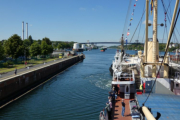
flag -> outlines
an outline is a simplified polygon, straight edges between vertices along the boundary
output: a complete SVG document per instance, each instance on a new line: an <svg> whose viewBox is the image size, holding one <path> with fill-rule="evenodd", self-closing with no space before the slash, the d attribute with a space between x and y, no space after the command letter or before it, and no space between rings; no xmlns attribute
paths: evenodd
<svg viewBox="0 0 180 120"><path fill-rule="evenodd" d="M127 32L127 36L131 33Z"/></svg>
<svg viewBox="0 0 180 120"><path fill-rule="evenodd" d="M131 18L130 21L134 19L132 18Z"/></svg>
<svg viewBox="0 0 180 120"><path fill-rule="evenodd" d="M128 30L129 32L129 29Z"/></svg>
<svg viewBox="0 0 180 120"><path fill-rule="evenodd" d="M134 15L133 11L132 14L133 15Z"/></svg>
<svg viewBox="0 0 180 120"><path fill-rule="evenodd" d="M135 0L137 1L139 0Z"/></svg>
<svg viewBox="0 0 180 120"><path fill-rule="evenodd" d="M153 6L153 0L151 0L151 4L150 2L151 6L151 14L152 16Z"/></svg>
<svg viewBox="0 0 180 120"><path fill-rule="evenodd" d="M136 4L136 2L134 5L135 8Z"/></svg>
<svg viewBox="0 0 180 120"><path fill-rule="evenodd" d="M128 25L131 26L131 23Z"/></svg>
<svg viewBox="0 0 180 120"><path fill-rule="evenodd" d="M133 9L133 13L134 11L136 9Z"/></svg>

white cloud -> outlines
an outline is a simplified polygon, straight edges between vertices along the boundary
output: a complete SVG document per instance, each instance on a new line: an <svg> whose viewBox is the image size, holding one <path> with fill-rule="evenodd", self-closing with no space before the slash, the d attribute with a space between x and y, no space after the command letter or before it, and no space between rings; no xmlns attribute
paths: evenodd
<svg viewBox="0 0 180 120"><path fill-rule="evenodd" d="M152 21L150 20L148 20L149 21L147 22L152 24ZM146 24L146 20L144 21L143 22L142 24Z"/></svg>
<svg viewBox="0 0 180 120"><path fill-rule="evenodd" d="M78 9L81 10L83 11L87 9L82 7Z"/></svg>

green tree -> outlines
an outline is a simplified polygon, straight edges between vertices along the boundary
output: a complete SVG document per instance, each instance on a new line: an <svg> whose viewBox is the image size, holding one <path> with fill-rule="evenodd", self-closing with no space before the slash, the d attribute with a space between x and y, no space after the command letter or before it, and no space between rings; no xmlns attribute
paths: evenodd
<svg viewBox="0 0 180 120"><path fill-rule="evenodd" d="M41 40L44 41L49 45L52 45L52 43L49 38L46 37Z"/></svg>
<svg viewBox="0 0 180 120"><path fill-rule="evenodd" d="M0 60L3 59L4 55L4 48L0 42Z"/></svg>
<svg viewBox="0 0 180 120"><path fill-rule="evenodd" d="M30 42L30 44L33 44L33 40L31 34L28 38L28 39Z"/></svg>
<svg viewBox="0 0 180 120"><path fill-rule="evenodd" d="M30 51L29 50L31 45L31 41L28 39L24 39L26 40L23 40L24 54L27 59L27 55L28 57L30 55Z"/></svg>
<svg viewBox="0 0 180 120"><path fill-rule="evenodd" d="M48 52L51 53L53 52L53 46L52 45L48 45Z"/></svg>
<svg viewBox="0 0 180 120"><path fill-rule="evenodd" d="M37 43L39 42L34 42L30 47L30 55L32 56L36 56L41 54L41 46Z"/></svg>
<svg viewBox="0 0 180 120"><path fill-rule="evenodd" d="M21 37L16 34L15 34L11 36L5 43L4 47L5 53L13 58L16 58L24 54L23 49L24 51L23 40L22 42Z"/></svg>
<svg viewBox="0 0 180 120"><path fill-rule="evenodd" d="M168 49L170 52L174 51L178 48L174 47L172 47Z"/></svg>
<svg viewBox="0 0 180 120"><path fill-rule="evenodd" d="M59 49L63 49L62 46L62 44L60 42L57 47Z"/></svg>
<svg viewBox="0 0 180 120"><path fill-rule="evenodd" d="M41 40L39 38L37 41L40 46L41 44Z"/></svg>
<svg viewBox="0 0 180 120"><path fill-rule="evenodd" d="M71 41L69 44L70 48L73 48L73 46L75 42Z"/></svg>
<svg viewBox="0 0 180 120"><path fill-rule="evenodd" d="M58 47L58 42L54 42L53 45L53 49L57 49Z"/></svg>
<svg viewBox="0 0 180 120"><path fill-rule="evenodd" d="M31 45L31 41L29 39L25 39L24 41L23 39L23 43L24 47L30 47Z"/></svg>
<svg viewBox="0 0 180 120"><path fill-rule="evenodd" d="M29 47L27 47L23 46L24 52L25 57L28 58L26 57L30 55L30 52Z"/></svg>
<svg viewBox="0 0 180 120"><path fill-rule="evenodd" d="M161 51L165 51L166 44L162 43L159 43L159 50Z"/></svg>
<svg viewBox="0 0 180 120"><path fill-rule="evenodd" d="M41 44L41 51L42 55L46 55L49 54L49 47L47 43L45 42L47 41L42 41Z"/></svg>

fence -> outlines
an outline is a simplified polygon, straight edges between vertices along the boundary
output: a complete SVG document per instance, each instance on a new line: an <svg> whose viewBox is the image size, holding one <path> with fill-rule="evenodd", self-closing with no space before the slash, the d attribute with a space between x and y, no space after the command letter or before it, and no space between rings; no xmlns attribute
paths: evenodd
<svg viewBox="0 0 180 120"><path fill-rule="evenodd" d="M180 55L170 55L170 61L176 63L180 63Z"/></svg>
<svg viewBox="0 0 180 120"><path fill-rule="evenodd" d="M48 61L52 61L50 60L55 59L59 57L60 56L55 56L47 55L45 56L39 56L35 57L27 58L26 59L22 57L21 58L13 59L7 59L0 61L0 68L13 68L15 66L19 65L34 64L38 64Z"/></svg>

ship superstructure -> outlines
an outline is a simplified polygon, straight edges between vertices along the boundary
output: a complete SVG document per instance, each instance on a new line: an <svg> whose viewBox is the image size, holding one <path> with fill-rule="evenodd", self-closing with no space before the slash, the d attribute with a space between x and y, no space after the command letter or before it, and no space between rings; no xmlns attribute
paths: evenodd
<svg viewBox="0 0 180 120"><path fill-rule="evenodd" d="M180 72L175 72L175 80L169 78L169 67L171 63L169 55L167 52L168 50L171 37L176 24L175 19L177 20L178 14L176 18L178 3L179 5L179 0L176 0L176 3L172 20L171 24L164 56L159 58L159 42L157 38L157 26L158 0L151 1L153 5L154 9L153 23L153 38L148 40L148 27L149 23L148 22L149 10L148 6L149 4L149 0L146 0L146 30L144 52L138 50L138 55L134 57L129 57L124 53L123 40L123 35L121 41L121 52L117 51L114 57L114 60L111 66L112 70L111 69L112 75L112 88L116 87L117 96L118 96L114 102L112 110L113 114L109 114L114 117L113 118L125 120L129 119L133 119L135 118L140 120L142 117L146 117L148 120L152 120L159 119L161 115L159 112L155 118L149 110L144 106L150 95L150 93L155 93L154 96L158 96L155 94L169 94L173 96L175 92L175 94L180 94ZM132 117L126 116L128 117L124 118L120 115L116 115L121 113L122 107L121 102L123 98L127 105L126 109L128 110L126 114L128 114ZM136 98L142 98L136 94L143 94L143 99L146 98L143 103L141 99L140 102L143 106L139 104ZM163 95L162 98L166 98ZM136 89L139 88L139 90ZM113 91L114 93L114 88ZM173 92L170 91L175 91Z"/></svg>

